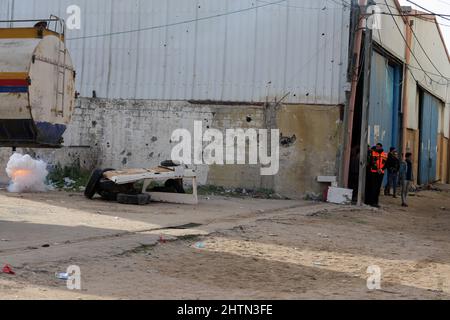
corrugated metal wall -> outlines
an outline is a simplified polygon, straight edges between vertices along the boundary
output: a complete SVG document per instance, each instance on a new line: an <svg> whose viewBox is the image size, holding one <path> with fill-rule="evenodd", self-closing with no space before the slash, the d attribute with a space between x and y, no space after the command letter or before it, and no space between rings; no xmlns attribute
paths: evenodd
<svg viewBox="0 0 450 320"><path fill-rule="evenodd" d="M399 90L396 86L396 72L394 67L389 65L386 58L374 51L372 59L371 86L370 97L369 120L369 144L372 146L378 143L382 143L387 151L392 145L397 147L398 132L393 131L399 126L394 123L394 115L398 113L399 107L399 103L395 104L396 102L395 96L399 94L394 91Z"/></svg>
<svg viewBox="0 0 450 320"><path fill-rule="evenodd" d="M290 93L285 102L313 104L340 104L345 102L345 91L348 56L350 9L339 5L340 1L322 0L291 0L285 1L267 0L79 0L0 0L0 18L47 18L51 13L67 18L66 7L75 4L82 9L82 29L68 32L68 45L78 72L77 88L83 96L91 96L94 89L98 97L142 99L246 101L257 102L278 99ZM147 30L100 37L82 38L86 37L147 28Z"/></svg>

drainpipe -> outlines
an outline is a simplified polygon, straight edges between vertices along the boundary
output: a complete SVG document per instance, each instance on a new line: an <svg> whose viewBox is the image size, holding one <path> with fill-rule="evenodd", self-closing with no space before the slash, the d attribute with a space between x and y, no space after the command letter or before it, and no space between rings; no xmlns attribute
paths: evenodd
<svg viewBox="0 0 450 320"><path fill-rule="evenodd" d="M408 69L411 61L411 53L408 47L412 48L412 33L411 29L413 26L414 19L413 21L410 17L406 17L405 30L406 38L408 46L406 46L405 51L405 63L403 79L403 99L402 108L403 112L402 127L403 125L402 132L402 148L403 160L407 151L407 132L408 120L409 98L409 89L408 87L409 83L408 79L409 79Z"/></svg>
<svg viewBox="0 0 450 320"><path fill-rule="evenodd" d="M352 75L351 92L349 102L347 117L347 130L345 133L345 143L343 163L343 172L341 180L344 187L347 188L348 186L349 169L350 165L351 152L352 140L353 124L356 99L358 80L359 80L360 60L361 49L362 41L362 37L365 19L361 19L361 14L358 14L359 21L358 26L355 37L353 52L353 62L354 68L352 68ZM360 7L365 6L366 0L359 0Z"/></svg>

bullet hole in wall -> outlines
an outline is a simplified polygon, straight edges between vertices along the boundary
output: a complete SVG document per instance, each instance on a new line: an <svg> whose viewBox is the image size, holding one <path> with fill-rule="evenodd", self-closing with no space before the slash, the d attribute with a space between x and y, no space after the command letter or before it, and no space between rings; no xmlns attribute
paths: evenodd
<svg viewBox="0 0 450 320"><path fill-rule="evenodd" d="M286 148L292 146L296 141L297 140L296 135L294 135L291 137L284 137L281 133L280 139L280 143L281 147L285 147Z"/></svg>

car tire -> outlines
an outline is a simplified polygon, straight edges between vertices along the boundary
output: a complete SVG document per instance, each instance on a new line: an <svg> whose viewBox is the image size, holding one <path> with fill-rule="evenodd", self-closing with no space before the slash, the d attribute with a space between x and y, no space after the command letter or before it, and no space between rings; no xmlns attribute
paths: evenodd
<svg viewBox="0 0 450 320"><path fill-rule="evenodd" d="M186 193L183 186L183 180L181 179L170 179L165 182L165 188L174 190L175 192L173 193L177 193L184 194Z"/></svg>
<svg viewBox="0 0 450 320"><path fill-rule="evenodd" d="M118 193L116 193L105 191L101 190L103 191L99 191L99 193L102 199L106 201L117 201L117 199Z"/></svg>
<svg viewBox="0 0 450 320"><path fill-rule="evenodd" d="M86 198L91 199L92 199L97 192L98 190L98 185L103 176L104 173L109 171L113 171L115 169L95 169L92 173L90 177L86 186L84 194Z"/></svg>
<svg viewBox="0 0 450 320"><path fill-rule="evenodd" d="M136 195L128 194L123 194L121 193L117 195L117 202L121 204L136 205L146 205L150 203L151 198L149 194L134 194Z"/></svg>
<svg viewBox="0 0 450 320"><path fill-rule="evenodd" d="M103 170L99 169L95 169L91 174L85 189L84 194L86 198L91 199L93 198L97 191L97 186L103 175Z"/></svg>

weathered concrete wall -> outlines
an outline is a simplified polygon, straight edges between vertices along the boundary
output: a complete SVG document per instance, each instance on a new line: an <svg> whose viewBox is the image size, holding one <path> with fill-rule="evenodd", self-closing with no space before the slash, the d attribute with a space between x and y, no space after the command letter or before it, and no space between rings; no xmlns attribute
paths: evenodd
<svg viewBox="0 0 450 320"><path fill-rule="evenodd" d="M275 190L283 194L294 195L299 193L313 192L321 195L324 190L327 186L321 185L317 183L316 179L318 175L338 176L338 163L337 163L339 147L342 136L342 122L340 119L340 108L336 106L319 106L291 105L281 107L277 112L277 123L283 137L290 138L289 144L281 144L280 172L275 178Z"/></svg>
<svg viewBox="0 0 450 320"><path fill-rule="evenodd" d="M316 182L316 175L337 175L336 164L341 125L339 107L330 106L274 105L269 106L196 104L183 101L148 101L88 99L78 99L74 117L65 135L65 147L60 150L24 150L52 164L69 165L79 163L83 168L92 169L96 167L109 168L152 167L171 157L171 150L177 143L170 141L173 131L180 128L187 129L193 134L194 121L202 121L204 131L210 128L219 130L225 133L225 129L244 128L264 129L279 128L281 133L280 164L279 174L273 177L260 176L260 165L212 165L196 165L200 183L228 187L237 187L253 189L264 188L272 189L281 194L293 197L299 197L308 192L321 193L323 187ZM3 149L0 155L3 169L11 153L10 149Z"/></svg>

